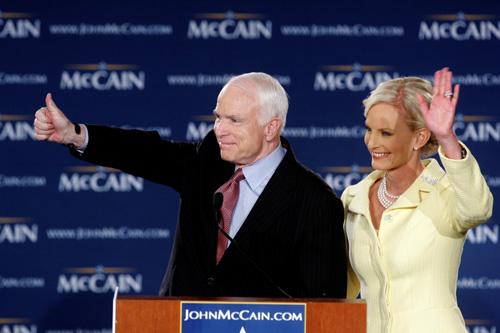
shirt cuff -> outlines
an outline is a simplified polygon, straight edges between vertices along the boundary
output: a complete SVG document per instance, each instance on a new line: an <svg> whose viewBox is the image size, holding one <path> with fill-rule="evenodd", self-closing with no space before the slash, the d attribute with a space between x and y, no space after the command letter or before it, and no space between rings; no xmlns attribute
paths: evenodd
<svg viewBox="0 0 500 333"><path fill-rule="evenodd" d="M88 130L86 126L82 124L81 126L84 128L85 132L86 135L84 145L83 143L82 147L76 149L79 153L83 154L85 150L87 147L89 140Z"/></svg>

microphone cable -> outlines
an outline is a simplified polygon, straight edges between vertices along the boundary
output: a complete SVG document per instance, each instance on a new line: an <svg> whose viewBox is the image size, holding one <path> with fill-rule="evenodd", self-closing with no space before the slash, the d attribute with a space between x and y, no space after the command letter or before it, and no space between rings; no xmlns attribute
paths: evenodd
<svg viewBox="0 0 500 333"><path fill-rule="evenodd" d="M219 229L226 238L237 247L259 272L276 288L284 295L288 298L294 298L287 293L277 284L274 281L251 257L224 229L220 226L219 219L219 212L223 202L223 194L220 192L215 192L213 199L213 206L215 210L217 224Z"/></svg>

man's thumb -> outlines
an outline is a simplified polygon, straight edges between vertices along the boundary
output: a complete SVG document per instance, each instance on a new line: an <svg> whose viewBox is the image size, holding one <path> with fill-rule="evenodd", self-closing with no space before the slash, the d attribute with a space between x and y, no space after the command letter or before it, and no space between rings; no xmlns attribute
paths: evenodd
<svg viewBox="0 0 500 333"><path fill-rule="evenodd" d="M47 108L51 114L54 114L59 111L58 107L57 107L52 98L52 97L51 93L48 93L46 97L46 102Z"/></svg>

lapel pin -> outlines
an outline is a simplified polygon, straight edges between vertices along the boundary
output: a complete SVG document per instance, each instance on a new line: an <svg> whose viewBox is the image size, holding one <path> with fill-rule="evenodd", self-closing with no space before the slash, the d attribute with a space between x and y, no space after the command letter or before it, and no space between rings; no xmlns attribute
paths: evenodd
<svg viewBox="0 0 500 333"><path fill-rule="evenodd" d="M422 174L423 181L429 184L433 185L439 182L439 180L437 178L425 175L426 174Z"/></svg>

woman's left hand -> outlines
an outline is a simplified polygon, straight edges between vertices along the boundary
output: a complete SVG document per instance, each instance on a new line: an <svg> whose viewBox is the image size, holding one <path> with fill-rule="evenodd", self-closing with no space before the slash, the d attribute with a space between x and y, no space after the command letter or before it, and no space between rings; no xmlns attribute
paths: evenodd
<svg viewBox="0 0 500 333"><path fill-rule="evenodd" d="M460 86L456 84L452 92L452 72L446 67L436 72L434 77L433 98L429 108L423 96L417 93L417 97L427 126L434 134L439 143L442 147L447 157L459 159L461 156L461 149L456 136L453 130L454 117L459 96Z"/></svg>
<svg viewBox="0 0 500 333"><path fill-rule="evenodd" d="M454 86L454 90L452 93L452 73L448 68L444 68L436 72L434 77L433 98L430 107L428 108L424 98L419 93L418 98L421 109L428 128L435 134L438 138L442 136L446 137L453 133L453 126L455 111L458 100L460 88L458 84Z"/></svg>

